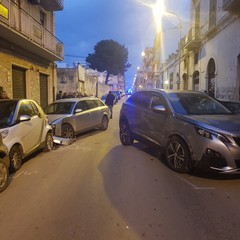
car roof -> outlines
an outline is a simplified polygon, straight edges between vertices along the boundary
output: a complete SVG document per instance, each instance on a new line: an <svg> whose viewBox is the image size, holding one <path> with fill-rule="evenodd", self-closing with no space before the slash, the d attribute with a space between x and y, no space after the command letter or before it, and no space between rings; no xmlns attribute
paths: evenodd
<svg viewBox="0 0 240 240"><path fill-rule="evenodd" d="M137 91L138 92L157 92L172 93L191 93L206 94L200 91L188 90L180 90L164 89L160 89L154 88L156 89L145 89Z"/></svg>
<svg viewBox="0 0 240 240"><path fill-rule="evenodd" d="M83 97L79 98L67 98L56 100L55 103L58 102L76 102L84 100L99 100L99 98L93 97Z"/></svg>

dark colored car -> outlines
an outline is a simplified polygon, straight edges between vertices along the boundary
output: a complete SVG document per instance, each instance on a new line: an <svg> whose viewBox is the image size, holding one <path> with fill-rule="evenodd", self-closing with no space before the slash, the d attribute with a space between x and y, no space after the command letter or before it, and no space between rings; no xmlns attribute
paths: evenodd
<svg viewBox="0 0 240 240"><path fill-rule="evenodd" d="M178 172L187 172L197 166L215 170L222 173L235 173L240 171L240 119L239 115L232 114L232 112L216 100L201 92L165 90L156 89L154 90L145 90L133 93L122 106L120 114L119 124L120 128L120 139L123 145L130 145L135 140L156 146L165 153L166 160L170 168Z"/></svg>

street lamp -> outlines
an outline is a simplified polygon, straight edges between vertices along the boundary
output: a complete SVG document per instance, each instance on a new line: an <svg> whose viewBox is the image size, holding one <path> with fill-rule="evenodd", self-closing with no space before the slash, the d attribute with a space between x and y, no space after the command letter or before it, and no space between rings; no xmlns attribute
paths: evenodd
<svg viewBox="0 0 240 240"><path fill-rule="evenodd" d="M176 13L166 10L165 11L164 1L162 0L157 0L157 1L153 7L153 13L157 26L157 31L160 31L161 27L161 20L163 15L168 14L175 16L178 19L179 23L179 45L178 49L179 53L178 72L177 88L179 91L180 87L180 83L181 83L180 79L181 73L180 75L181 67L180 63L181 53L181 47L182 29L182 22L180 17Z"/></svg>

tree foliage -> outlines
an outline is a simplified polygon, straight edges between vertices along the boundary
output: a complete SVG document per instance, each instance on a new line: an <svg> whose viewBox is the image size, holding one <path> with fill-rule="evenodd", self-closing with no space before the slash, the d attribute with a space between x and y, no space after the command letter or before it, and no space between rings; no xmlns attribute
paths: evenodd
<svg viewBox="0 0 240 240"><path fill-rule="evenodd" d="M113 40L102 40L96 44L94 48L95 52L93 54L89 54L86 58L86 62L87 62L90 68L98 70L100 72L107 71L107 75L105 83L106 84L108 83L108 79L110 74L112 74L116 75L120 74L124 75L124 72L131 66L128 62L128 49L124 46Z"/></svg>

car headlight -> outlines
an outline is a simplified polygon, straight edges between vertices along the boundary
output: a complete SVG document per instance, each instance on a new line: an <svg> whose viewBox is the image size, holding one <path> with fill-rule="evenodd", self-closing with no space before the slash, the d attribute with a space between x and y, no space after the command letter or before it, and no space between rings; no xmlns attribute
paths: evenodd
<svg viewBox="0 0 240 240"><path fill-rule="evenodd" d="M212 140L214 135L216 137L220 140L220 141L224 143L228 143L232 142L228 137L222 134L212 131L202 128L195 126L195 129L197 133L201 136Z"/></svg>
<svg viewBox="0 0 240 240"><path fill-rule="evenodd" d="M5 130L1 132L1 133L3 139L7 137L9 133L9 130Z"/></svg>

